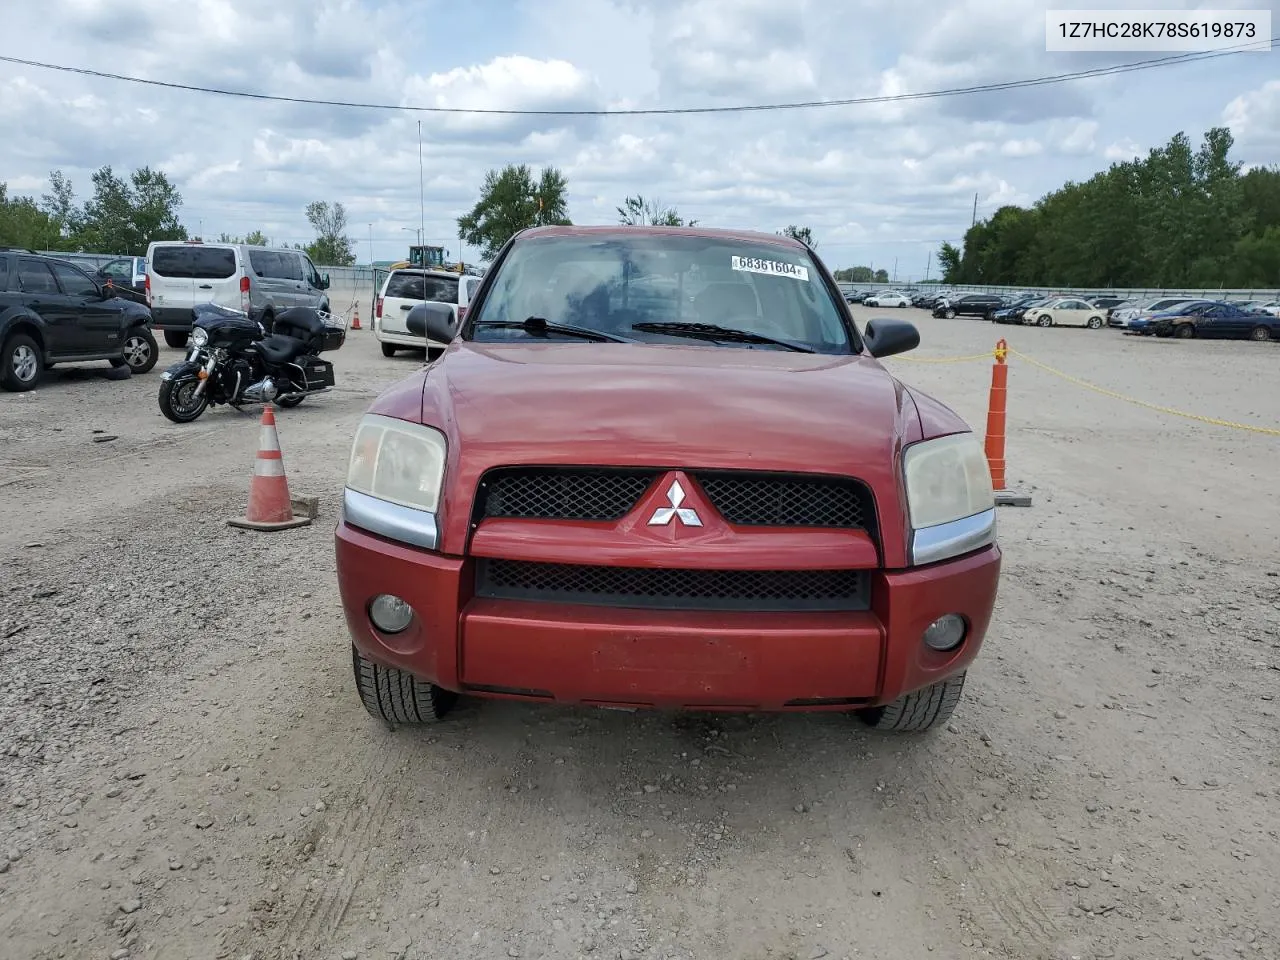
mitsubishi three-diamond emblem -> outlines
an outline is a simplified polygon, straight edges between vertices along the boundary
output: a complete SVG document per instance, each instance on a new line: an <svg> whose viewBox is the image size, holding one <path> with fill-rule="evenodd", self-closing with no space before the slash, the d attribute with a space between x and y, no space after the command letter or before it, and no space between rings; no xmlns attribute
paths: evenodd
<svg viewBox="0 0 1280 960"><path fill-rule="evenodd" d="M667 495L670 506L658 508L648 522L649 526L665 526L671 523L673 518L678 518L681 524L691 527L701 527L703 523L694 509L681 506L686 495L678 479L673 481Z"/></svg>

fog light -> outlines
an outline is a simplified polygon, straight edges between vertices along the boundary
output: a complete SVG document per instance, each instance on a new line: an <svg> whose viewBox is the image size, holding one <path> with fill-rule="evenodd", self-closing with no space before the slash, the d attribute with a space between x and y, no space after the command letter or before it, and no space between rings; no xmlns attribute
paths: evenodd
<svg viewBox="0 0 1280 960"><path fill-rule="evenodd" d="M924 643L933 650L944 652L955 649L964 640L967 630L965 619L958 614L946 614L936 620L926 628L923 634Z"/></svg>
<svg viewBox="0 0 1280 960"><path fill-rule="evenodd" d="M369 607L369 615L375 626L381 631L388 634L394 634L404 631L412 621L413 611L409 604L401 598L392 595L382 594L374 598Z"/></svg>

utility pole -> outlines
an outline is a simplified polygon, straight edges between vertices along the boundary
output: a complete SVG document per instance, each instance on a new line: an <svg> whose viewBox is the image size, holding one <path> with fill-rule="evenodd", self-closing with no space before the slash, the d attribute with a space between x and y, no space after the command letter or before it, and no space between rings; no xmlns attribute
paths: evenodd
<svg viewBox="0 0 1280 960"><path fill-rule="evenodd" d="M976 225L976 214L978 203L978 198L979 196L977 192L975 192L975 197L973 211L973 215L971 221L971 228Z"/></svg>
<svg viewBox="0 0 1280 960"><path fill-rule="evenodd" d="M373 237L373 223L368 223L369 231L370 257L370 265L372 270L374 260Z"/></svg>
<svg viewBox="0 0 1280 960"><path fill-rule="evenodd" d="M929 277L931 265L931 258L932 254L931 249L928 253L926 267L925 275L924 279L927 281Z"/></svg>
<svg viewBox="0 0 1280 960"><path fill-rule="evenodd" d="M897 281L898 263L898 259L896 256L894 262L893 278L893 282L896 286Z"/></svg>
<svg viewBox="0 0 1280 960"><path fill-rule="evenodd" d="M420 119L417 123L417 243L422 244L422 237L426 237L426 192L425 181L422 177L422 123Z"/></svg>

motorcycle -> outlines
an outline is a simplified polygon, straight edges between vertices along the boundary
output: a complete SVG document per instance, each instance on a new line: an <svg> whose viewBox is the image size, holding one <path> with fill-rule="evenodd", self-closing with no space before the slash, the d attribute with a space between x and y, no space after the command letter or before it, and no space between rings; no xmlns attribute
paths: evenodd
<svg viewBox="0 0 1280 960"><path fill-rule="evenodd" d="M335 386L333 364L319 358L319 353L340 349L346 339L346 324L332 315L309 308L289 308L276 315L270 335L260 322L243 312L210 303L197 305L193 310L193 321L186 358L169 366L162 374L158 398L161 413L176 424L197 420L210 405L226 404L239 409L242 405L274 403L283 408L297 407L308 396L326 392Z"/></svg>

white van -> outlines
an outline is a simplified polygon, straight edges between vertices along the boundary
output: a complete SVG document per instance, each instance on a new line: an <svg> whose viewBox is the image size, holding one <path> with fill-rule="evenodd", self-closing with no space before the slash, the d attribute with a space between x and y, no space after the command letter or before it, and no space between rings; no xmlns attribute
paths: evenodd
<svg viewBox="0 0 1280 960"><path fill-rule="evenodd" d="M184 347L192 324L192 308L199 303L212 303L246 312L270 330L276 313L289 307L306 306L329 312L328 275L321 275L304 251L224 243L205 243L201 241L162 241L149 244L146 261L147 270L146 295L152 314L152 329L163 331L166 343L175 347Z"/></svg>
<svg viewBox="0 0 1280 960"><path fill-rule="evenodd" d="M390 271L376 300L373 323L373 329L385 357L392 357L401 348L423 349L423 338L409 333L406 323L407 314L413 306L424 301L445 303L454 308L456 323L461 323L482 279L476 276L438 269L400 268ZM447 344L427 340L428 355L432 356L443 350Z"/></svg>

